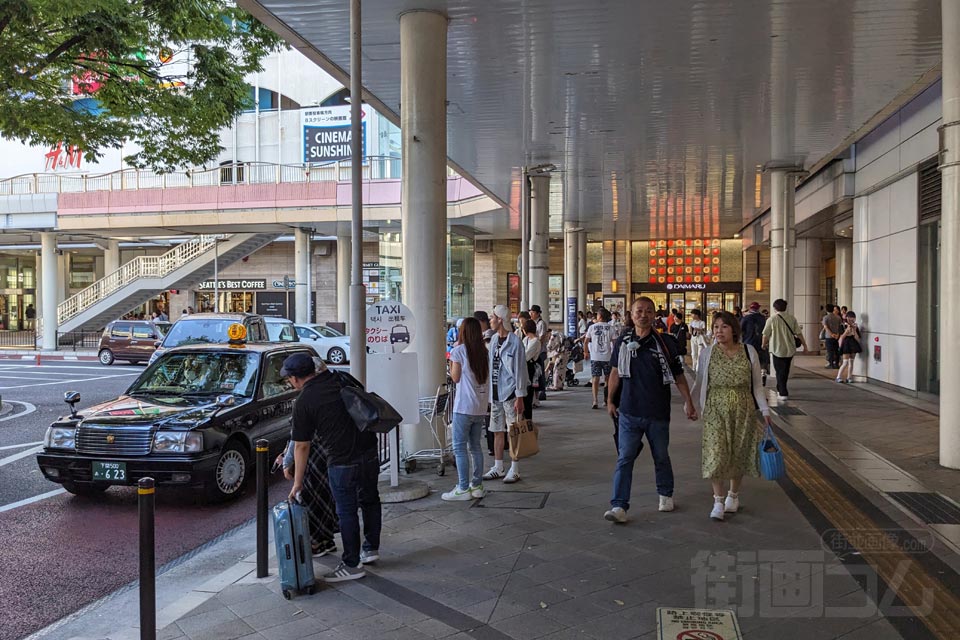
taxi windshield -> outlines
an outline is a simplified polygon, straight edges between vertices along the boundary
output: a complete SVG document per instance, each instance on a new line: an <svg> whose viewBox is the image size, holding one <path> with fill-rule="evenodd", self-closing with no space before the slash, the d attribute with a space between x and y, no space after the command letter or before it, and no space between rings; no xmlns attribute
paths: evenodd
<svg viewBox="0 0 960 640"><path fill-rule="evenodd" d="M128 390L128 395L210 395L231 394L244 397L253 397L258 361L257 353L206 352L194 353L166 353L146 370Z"/></svg>
<svg viewBox="0 0 960 640"><path fill-rule="evenodd" d="M230 319L182 319L174 324L167 333L163 342L163 348L170 348L195 344L225 343L229 327L238 321Z"/></svg>

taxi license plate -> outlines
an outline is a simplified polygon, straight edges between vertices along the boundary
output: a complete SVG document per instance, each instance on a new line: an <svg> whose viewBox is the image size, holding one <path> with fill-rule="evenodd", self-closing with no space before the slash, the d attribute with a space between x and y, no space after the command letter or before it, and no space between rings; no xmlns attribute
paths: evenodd
<svg viewBox="0 0 960 640"><path fill-rule="evenodd" d="M92 479L95 481L127 481L126 471L126 467L124 462L92 462Z"/></svg>

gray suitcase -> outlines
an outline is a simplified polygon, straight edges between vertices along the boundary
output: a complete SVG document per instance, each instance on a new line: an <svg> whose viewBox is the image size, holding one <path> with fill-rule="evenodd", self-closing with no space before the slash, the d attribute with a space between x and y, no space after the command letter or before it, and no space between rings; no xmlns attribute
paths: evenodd
<svg viewBox="0 0 960 640"><path fill-rule="evenodd" d="M315 592L315 580L310 539L308 515L304 506L288 500L277 504L273 509L274 535L281 586L283 595L286 599L290 599L293 591L311 594Z"/></svg>

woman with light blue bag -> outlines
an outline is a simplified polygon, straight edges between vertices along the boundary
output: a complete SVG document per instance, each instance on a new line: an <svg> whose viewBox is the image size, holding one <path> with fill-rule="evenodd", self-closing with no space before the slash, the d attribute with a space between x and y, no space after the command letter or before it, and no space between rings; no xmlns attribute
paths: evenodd
<svg viewBox="0 0 960 640"><path fill-rule="evenodd" d="M757 413L762 414L764 423L770 427L770 412L764 396L759 355L753 347L740 342L741 325L732 314L724 310L714 317L713 332L716 342L702 350L697 369L697 377L692 396L699 403L704 426L702 442L702 474L705 479L710 479L713 487L714 501L710 517L717 521L723 521L726 513L735 513L739 508L739 491L743 476L759 477L758 460L758 448L762 435L761 424ZM723 496L724 486L729 481L729 491Z"/></svg>

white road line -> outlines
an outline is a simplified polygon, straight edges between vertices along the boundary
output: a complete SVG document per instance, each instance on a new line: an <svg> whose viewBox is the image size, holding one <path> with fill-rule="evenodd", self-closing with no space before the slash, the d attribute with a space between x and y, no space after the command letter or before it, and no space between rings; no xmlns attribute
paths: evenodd
<svg viewBox="0 0 960 640"><path fill-rule="evenodd" d="M6 505L0 506L0 513L14 509L23 506L34 503L65 493L65 489L60 488L12 503Z"/></svg>
<svg viewBox="0 0 960 640"><path fill-rule="evenodd" d="M33 455L39 452L43 449L43 446L41 445L4 458L0 458L0 467L10 464L19 460Z"/></svg>
<svg viewBox="0 0 960 640"><path fill-rule="evenodd" d="M8 450L43 444L42 440L37 442L24 443L13 445L0 446L0 450Z"/></svg>
<svg viewBox="0 0 960 640"><path fill-rule="evenodd" d="M131 373L127 374L123 374L88 378L84 379L73 379L58 381L21 385L7 386L0 386L0 390L27 388L60 384L77 383L94 381L119 377L127 377L137 375L136 373Z"/></svg>
<svg viewBox="0 0 960 640"><path fill-rule="evenodd" d="M8 400L8 403L15 404L19 404L24 406L24 410L15 414L1 418L0 417L0 422L2 422L30 414L36 411L36 406L26 401L22 401Z"/></svg>
<svg viewBox="0 0 960 640"><path fill-rule="evenodd" d="M84 373L70 374L66 372L58 371L38 371L26 370L22 371L4 370L0 370L0 378L26 379L30 379L35 376L44 376L48 378L52 376L58 376L79 375L92 376L95 374Z"/></svg>
<svg viewBox="0 0 960 640"><path fill-rule="evenodd" d="M31 364L14 364L12 365L0 364L0 369L30 370L31 369L39 370L48 369L86 370L102 371L109 370L106 366L68 366L43 364L39 367ZM112 367L113 369L126 370L144 370L146 367L140 367L132 366L126 366Z"/></svg>

